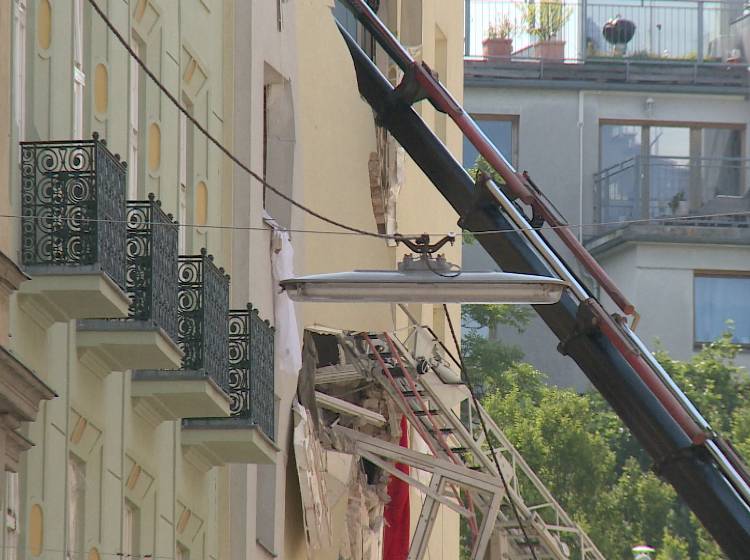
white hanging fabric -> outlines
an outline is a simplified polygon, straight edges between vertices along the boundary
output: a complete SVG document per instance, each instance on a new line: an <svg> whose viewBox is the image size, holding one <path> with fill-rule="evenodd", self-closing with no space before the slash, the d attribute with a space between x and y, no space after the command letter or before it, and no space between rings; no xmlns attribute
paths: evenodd
<svg viewBox="0 0 750 560"><path fill-rule="evenodd" d="M293 376L295 382L302 364L302 350L294 304L285 292L280 289L278 283L282 280L294 277L293 266L294 254L288 231L274 230L271 247L272 274L274 283L274 312L276 333L275 358L277 364L282 375Z"/></svg>

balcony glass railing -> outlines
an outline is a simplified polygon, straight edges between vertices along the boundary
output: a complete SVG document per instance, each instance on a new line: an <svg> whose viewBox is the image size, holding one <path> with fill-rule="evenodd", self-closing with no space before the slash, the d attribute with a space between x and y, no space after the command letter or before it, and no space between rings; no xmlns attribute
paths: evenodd
<svg viewBox="0 0 750 560"><path fill-rule="evenodd" d="M698 0L595 1L577 0L466 0L465 56L503 61L531 59L581 61L589 59L614 58L635 61L742 62L741 47L734 24L743 14L742 2ZM492 31L513 40L511 44L482 44ZM605 38L605 25L619 18L633 24L632 35L625 29L631 24L620 24L606 32L611 42Z"/></svg>
<svg viewBox="0 0 750 560"><path fill-rule="evenodd" d="M163 329L173 340L177 341L178 275L178 228L171 215L167 215L161 208L161 204L151 193L146 201L127 201L127 265L126 288L131 301L129 320L150 322Z"/></svg>
<svg viewBox="0 0 750 560"><path fill-rule="evenodd" d="M26 142L21 144L22 261L25 267L34 267L36 275L74 268L105 272L119 287L126 288L126 205L125 200L126 164L106 148L106 143L95 134L92 140L43 142Z"/></svg>
<svg viewBox="0 0 750 560"><path fill-rule="evenodd" d="M746 211L749 201L747 184L749 160L740 158L700 158L652 156L630 158L599 172L594 175L595 199L595 217L600 226L600 231L618 227L627 221L657 219L671 217L707 216L717 215L702 221L707 225L728 225L745 223L745 219L739 220L729 214Z"/></svg>
<svg viewBox="0 0 750 560"><path fill-rule="evenodd" d="M178 343L184 354L182 369L201 372L212 378L220 388L227 391L229 386L228 369L228 354L229 278L222 269L216 267L211 256L203 249L200 255L180 256L177 305L178 315Z"/></svg>
<svg viewBox="0 0 750 560"><path fill-rule="evenodd" d="M269 438L274 439L274 330L268 322L260 318L258 310L249 305L246 309L232 310L229 316L229 380L228 391L230 398L232 416L249 419L260 427Z"/></svg>

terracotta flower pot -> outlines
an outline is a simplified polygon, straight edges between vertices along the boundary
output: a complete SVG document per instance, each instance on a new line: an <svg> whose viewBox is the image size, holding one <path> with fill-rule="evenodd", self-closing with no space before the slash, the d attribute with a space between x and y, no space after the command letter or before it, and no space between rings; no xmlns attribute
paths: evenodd
<svg viewBox="0 0 750 560"><path fill-rule="evenodd" d="M561 40L550 40L537 43L535 49L535 53L537 57L545 61L563 62L564 58L565 45L565 41Z"/></svg>
<svg viewBox="0 0 750 560"><path fill-rule="evenodd" d="M507 60L511 58L513 40L508 38L494 38L492 39L488 38L483 40L482 44L483 48L483 57L491 59L503 59Z"/></svg>

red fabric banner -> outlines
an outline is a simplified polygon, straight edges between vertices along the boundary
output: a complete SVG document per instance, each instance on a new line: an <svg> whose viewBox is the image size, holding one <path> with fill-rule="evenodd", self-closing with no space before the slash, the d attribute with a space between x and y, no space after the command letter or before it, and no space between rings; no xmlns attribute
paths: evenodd
<svg viewBox="0 0 750 560"><path fill-rule="evenodd" d="M409 485L395 477L391 476L387 490L391 501L384 507L384 518L385 524L384 529L383 560L406 560L408 554L410 537L410 526ZM400 446L408 448L408 430L406 416L401 417L401 431ZM409 475L409 469L408 465L397 463L395 468Z"/></svg>

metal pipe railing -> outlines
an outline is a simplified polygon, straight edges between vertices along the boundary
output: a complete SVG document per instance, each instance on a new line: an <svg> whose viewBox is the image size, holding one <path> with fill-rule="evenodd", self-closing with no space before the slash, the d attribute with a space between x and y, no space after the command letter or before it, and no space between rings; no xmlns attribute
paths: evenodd
<svg viewBox="0 0 750 560"><path fill-rule="evenodd" d="M598 221L602 230L618 227L618 222L715 213L728 209L737 201L728 199L739 199L748 193L747 182L750 160L743 158L707 158L660 156L636 156L617 163L594 174L595 191L598 197ZM719 209L716 204L723 204L726 208ZM736 211L745 209L737 206Z"/></svg>
<svg viewBox="0 0 750 560"><path fill-rule="evenodd" d="M613 58L633 60L669 60L699 63L737 61L739 38L731 23L742 14L742 6L735 2L711 0L653 0L636 4L622 1L556 0L537 0L533 2L506 0L466 0L466 21L465 56L488 59L563 59L567 61L578 61L601 58ZM635 23L635 33L627 45L612 45L605 40L602 32L605 24L618 16ZM512 49L506 54L488 49L485 41L493 30L512 40ZM544 45L548 42L556 42L557 46L551 49Z"/></svg>

